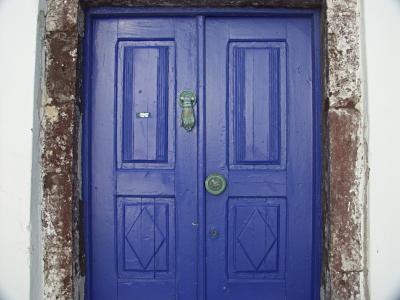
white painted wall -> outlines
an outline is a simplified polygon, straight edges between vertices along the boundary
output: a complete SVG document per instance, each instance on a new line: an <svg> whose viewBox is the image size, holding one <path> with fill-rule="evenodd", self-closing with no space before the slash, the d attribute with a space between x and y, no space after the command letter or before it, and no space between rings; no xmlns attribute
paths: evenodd
<svg viewBox="0 0 400 300"><path fill-rule="evenodd" d="M34 95L35 58L38 0L0 0L0 250L0 300L29 300L30 268L30 231L32 148L32 134ZM365 39L366 64L370 136L370 174L369 221L370 249L369 257L370 291L372 300L400 300L400 101L400 0L364 0L363 14Z"/></svg>
<svg viewBox="0 0 400 300"><path fill-rule="evenodd" d="M31 130L33 121L34 86L37 17L38 0L0 0L0 300L24 300L29 299L30 270L30 212L31 190L32 136Z"/></svg>
<svg viewBox="0 0 400 300"><path fill-rule="evenodd" d="M368 86L368 100L370 141L369 145L370 155L370 190L369 201L370 251L369 256L370 292L372 300L400 300L400 0L364 0L365 44Z"/></svg>

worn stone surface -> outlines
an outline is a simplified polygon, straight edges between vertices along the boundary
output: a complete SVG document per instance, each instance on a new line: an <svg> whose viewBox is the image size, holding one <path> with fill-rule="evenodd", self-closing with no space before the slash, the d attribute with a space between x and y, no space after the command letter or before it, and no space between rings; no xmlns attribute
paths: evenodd
<svg viewBox="0 0 400 300"><path fill-rule="evenodd" d="M46 23L46 32L59 31L68 31L70 30L75 31L77 24L78 4L79 0L47 0Z"/></svg>
<svg viewBox="0 0 400 300"><path fill-rule="evenodd" d="M364 224L363 220L365 211L363 192L364 187L364 142L362 134L363 126L361 113L354 109L333 109L329 111L328 118L329 127L330 157L329 227L330 231L328 237L328 270L330 280L327 284L330 295L329 299L362 299L365 294L363 290L365 265L364 230Z"/></svg>
<svg viewBox="0 0 400 300"><path fill-rule="evenodd" d="M77 34L76 28L65 31L53 31L46 34L47 49L52 50L46 58L48 77L53 79L51 81L47 80L46 82L47 100L48 104L61 104L64 102L68 102L73 103L77 97L71 91L76 89L76 82L77 78L76 74L77 54L77 46L78 34Z"/></svg>
<svg viewBox="0 0 400 300"><path fill-rule="evenodd" d="M48 0L47 5L44 40L44 60L43 64L44 74L42 86L43 90L41 114L41 133L42 153L41 157L42 171L42 189L43 193L42 206L43 265L44 270L43 299L72 299L74 287L74 249L73 244L75 223L74 219L76 168L77 159L76 146L77 139L76 130L78 117L77 102L79 91L77 87L77 49L78 45L77 22L78 1L70 1Z"/></svg>
<svg viewBox="0 0 400 300"><path fill-rule="evenodd" d="M186 6L197 7L242 7L246 6L251 7L303 7L301 8L310 7L319 7L323 0L166 0L162 1L158 0L81 0L81 2L85 7L108 6L129 6L134 7L153 6L176 7L182 7Z"/></svg>
<svg viewBox="0 0 400 300"><path fill-rule="evenodd" d="M326 0L327 36L327 55L329 74L328 82L329 88L329 92L330 106L335 108L342 107L354 108L360 102L361 96L361 80L360 67L361 63L360 50L360 31L359 0Z"/></svg>
<svg viewBox="0 0 400 300"><path fill-rule="evenodd" d="M365 139L365 122L362 93L361 66L359 0L326 0L326 39L325 44L326 48L325 91L328 101L326 122L328 139L326 139L329 158L329 162L326 168L326 187L328 199L325 208L324 250L325 254L323 274L323 286L322 293L325 299L368 299L367 285L366 238L365 227L366 211L367 161L367 145Z"/></svg>

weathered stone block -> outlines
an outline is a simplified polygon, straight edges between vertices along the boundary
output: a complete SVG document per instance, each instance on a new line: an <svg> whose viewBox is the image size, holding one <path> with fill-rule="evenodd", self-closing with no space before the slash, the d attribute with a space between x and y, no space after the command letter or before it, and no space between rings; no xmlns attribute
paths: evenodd
<svg viewBox="0 0 400 300"><path fill-rule="evenodd" d="M71 299L72 285L72 269L73 265L72 236L72 207L73 185L72 176L68 174L52 174L48 173L43 177L42 230L43 240L45 241L43 250L44 254L43 261L45 286L44 291L44 299Z"/></svg>
<svg viewBox="0 0 400 300"><path fill-rule="evenodd" d="M247 6L258 7L319 7L323 0L166 0L162 1L152 0L81 0L81 3L85 6L89 7L104 6L126 6L137 7L146 6L150 7L153 6L176 7L189 7L187 6L196 7L243 7Z"/></svg>
<svg viewBox="0 0 400 300"><path fill-rule="evenodd" d="M70 31L75 29L77 22L78 6L79 0L47 0L46 25L46 32L61 31Z"/></svg>
<svg viewBox="0 0 400 300"><path fill-rule="evenodd" d="M75 139L74 135L75 115L75 103L70 103L58 106L48 105L43 108L42 122L44 131L43 149L42 156L42 168L44 173L58 173L71 174L73 170L73 155Z"/></svg>
<svg viewBox="0 0 400 300"><path fill-rule="evenodd" d="M353 108L360 102L361 96L361 92L360 65L361 61L360 54L360 34L359 5L358 0L326 0L327 36L328 73L327 87L328 95L330 100L329 105L335 108Z"/></svg>
<svg viewBox="0 0 400 300"><path fill-rule="evenodd" d="M365 158L362 132L363 128L362 117L359 111L352 109L333 109L328 112L330 162L329 166L330 182L329 205L329 222L328 263L329 263L331 299L361 299L361 290L360 281L365 271L364 242L364 214L365 210L364 193L364 168Z"/></svg>
<svg viewBox="0 0 400 300"><path fill-rule="evenodd" d="M50 32L46 34L46 68L47 78L46 82L47 102L52 103L74 102L76 99L77 73L77 58L78 36L76 29L74 30L59 32Z"/></svg>

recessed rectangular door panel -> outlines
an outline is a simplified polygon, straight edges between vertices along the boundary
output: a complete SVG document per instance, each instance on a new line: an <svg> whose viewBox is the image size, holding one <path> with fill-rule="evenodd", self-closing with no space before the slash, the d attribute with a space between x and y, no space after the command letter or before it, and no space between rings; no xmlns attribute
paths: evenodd
<svg viewBox="0 0 400 300"><path fill-rule="evenodd" d="M174 99L175 65L175 47L173 41L124 41L118 41L118 59L117 120L118 136L117 147L118 165L120 169L143 168L172 168L174 164L174 150L175 144L171 142L175 136L174 116L175 102L168 99Z"/></svg>

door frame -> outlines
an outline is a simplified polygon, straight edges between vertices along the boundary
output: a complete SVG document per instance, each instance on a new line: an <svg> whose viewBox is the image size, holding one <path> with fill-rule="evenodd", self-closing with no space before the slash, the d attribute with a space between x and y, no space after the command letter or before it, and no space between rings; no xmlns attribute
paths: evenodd
<svg viewBox="0 0 400 300"><path fill-rule="evenodd" d="M94 20L127 17L191 17L196 18L198 23L202 17L202 27L204 27L204 18L210 17L237 17L304 18L309 19L312 24L313 34L312 38L313 76L312 80L313 92L313 173L315 183L313 187L313 244L312 249L313 253L312 284L314 299L319 299L321 271L322 229L321 181L322 167L321 159L322 95L321 69L320 62L320 11L316 9L304 9L300 10L290 9L222 8L100 8L91 8L86 13L86 24L83 54L84 63L83 68L83 80L84 102L82 130L82 177L83 209L86 271L85 290L85 299L91 299L91 245L91 199L90 184L91 180L90 167L90 157L91 147L90 143L91 133L90 125L91 121L91 77L92 55L91 51ZM204 230L201 229L199 239L201 243L205 241ZM199 65L203 59L203 50L200 50L198 60ZM198 245L199 255L203 253L200 249L202 245ZM199 74L199 78L204 78L205 74ZM205 270L205 266L201 266L199 270ZM199 262L204 263L201 257ZM203 132L204 128L198 131ZM198 44L203 45L203 41ZM198 38L204 39L204 36Z"/></svg>
<svg viewBox="0 0 400 300"><path fill-rule="evenodd" d="M38 106L41 117L38 132L40 138L40 157L41 193L38 198L40 209L39 218L31 220L41 234L41 243L32 254L33 264L38 264L44 273L32 276L43 276L42 285L43 298L57 297L77 299L82 292L85 275L84 234L88 232L83 227L84 210L80 198L86 199L87 192L83 188L87 174L81 171L81 162L87 162L84 153L88 146L81 135L83 115L87 101L82 101L81 88L82 70L88 62L82 53L82 36L89 34L82 25L84 18L83 8L105 5L136 6L188 6L188 8L169 8L168 14L195 14L211 12L206 8L190 8L192 2L195 6L229 7L222 10L230 15L235 14L233 7L255 6L243 9L244 14L262 14L269 10L264 7L287 7L310 8L314 11L321 11L321 49L323 90L321 96L321 108L318 112L322 117L321 134L319 141L322 150L318 154L322 159L321 185L322 239L319 244L323 247L322 266L317 270L321 275L321 293L326 299L360 297L368 297L365 237L368 170L366 134L363 105L363 97L360 71L361 66L359 0L339 0L334 3L317 0L247 1L243 0L229 1L187 1L183 4L171 0L127 1L94 0L68 1L47 0L47 9L39 23L44 43L37 46L43 55L37 62L42 66L41 85L38 96L41 101ZM274 9L265 14L306 13L303 9ZM95 8L99 15L107 15L107 8ZM165 8L153 8L158 16ZM216 8L214 14L219 15L223 12ZM343 232L343 222L349 230ZM143 8L138 8L137 12L145 13ZM124 8L112 8L121 12Z"/></svg>

